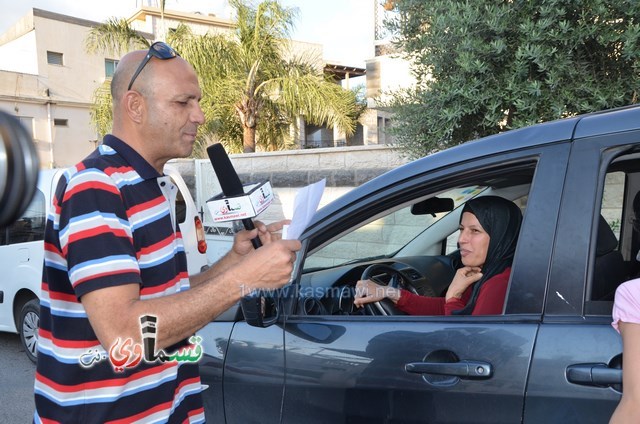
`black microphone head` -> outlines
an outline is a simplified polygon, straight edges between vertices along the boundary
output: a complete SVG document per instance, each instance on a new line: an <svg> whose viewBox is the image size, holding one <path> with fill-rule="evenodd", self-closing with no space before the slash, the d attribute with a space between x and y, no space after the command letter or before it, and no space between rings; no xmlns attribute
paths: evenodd
<svg viewBox="0 0 640 424"><path fill-rule="evenodd" d="M241 194L244 194L244 189L235 169L232 164L222 144L220 143L216 143L207 147L207 152L217 177L223 193L226 196L233 196Z"/></svg>

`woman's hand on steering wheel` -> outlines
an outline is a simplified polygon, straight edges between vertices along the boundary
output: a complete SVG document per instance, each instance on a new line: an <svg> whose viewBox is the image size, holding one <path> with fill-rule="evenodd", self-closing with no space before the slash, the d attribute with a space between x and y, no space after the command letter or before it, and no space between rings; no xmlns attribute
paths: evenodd
<svg viewBox="0 0 640 424"><path fill-rule="evenodd" d="M405 313L396 307L396 303L399 299L401 295L400 289L408 290L415 293L416 292L402 272L390 265L379 263L368 266L363 272L360 279L356 285L354 300L354 306L358 307L365 306L368 315L405 315ZM382 278L382 281L377 278Z"/></svg>
<svg viewBox="0 0 640 424"><path fill-rule="evenodd" d="M359 280L356 284L354 300L354 305L359 308L368 303L377 302L387 298L396 303L400 297L400 290L393 287L385 286L376 283L369 279L365 280Z"/></svg>

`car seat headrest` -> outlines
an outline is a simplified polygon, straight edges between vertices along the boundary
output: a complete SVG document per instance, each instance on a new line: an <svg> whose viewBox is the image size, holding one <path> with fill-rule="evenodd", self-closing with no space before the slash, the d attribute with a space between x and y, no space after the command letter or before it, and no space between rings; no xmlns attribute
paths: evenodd
<svg viewBox="0 0 640 424"><path fill-rule="evenodd" d="M615 250L618 245L618 241L613 231L607 222L601 214L598 227L598 234L596 250L596 255L601 256L614 250Z"/></svg>

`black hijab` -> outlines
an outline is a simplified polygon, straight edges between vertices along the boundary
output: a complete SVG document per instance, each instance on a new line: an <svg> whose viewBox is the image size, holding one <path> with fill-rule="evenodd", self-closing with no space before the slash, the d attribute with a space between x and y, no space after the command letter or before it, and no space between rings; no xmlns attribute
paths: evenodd
<svg viewBox="0 0 640 424"><path fill-rule="evenodd" d="M483 277L474 284L470 300L464 308L452 313L460 315L467 315L471 314L475 306L480 288L489 279L503 272L506 268L511 266L516 247L522 219L522 214L518 206L513 202L497 196L483 196L468 201L463 208L460 218L464 212L470 212L477 218L480 224L490 237L486 260L482 268Z"/></svg>

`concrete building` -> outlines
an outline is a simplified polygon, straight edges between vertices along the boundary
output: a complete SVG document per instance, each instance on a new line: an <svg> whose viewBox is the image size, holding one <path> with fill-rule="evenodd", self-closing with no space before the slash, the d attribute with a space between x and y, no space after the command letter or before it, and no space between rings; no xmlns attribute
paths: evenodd
<svg viewBox="0 0 640 424"><path fill-rule="evenodd" d="M68 165L85 156L96 147L96 132L90 126L90 109L93 92L105 79L108 61L118 59L86 54L82 44L89 29L95 22L88 21L37 9L33 9L0 38L0 108L16 115L31 133L43 167L51 167Z"/></svg>
<svg viewBox="0 0 640 424"><path fill-rule="evenodd" d="M95 90L111 77L121 56L86 53L85 42L89 31L100 23L34 8L0 37L0 108L17 116L31 133L43 167L62 167L74 164L92 151L99 141L95 128L91 124L90 111ZM367 93L369 107L376 108L374 97L382 90L392 86L388 81L397 79L399 74L395 59L382 55L367 61L366 69L338 64L328 64L323 61L323 47L319 44L293 41L289 47L293 54L304 53L305 57L316 57L319 65L340 84L349 89L349 78L367 75ZM336 129L306 125L303 119L299 119L298 146L303 148L353 146L393 143L382 130L391 123L388 113L382 110L375 109L366 113L354 136L348 138ZM149 40L164 39L166 34L182 23L188 24L195 33L232 31L235 25L232 21L214 16L165 10L163 17L158 8L142 7L128 19L130 25ZM381 7L373 0L374 7Z"/></svg>
<svg viewBox="0 0 640 424"><path fill-rule="evenodd" d="M395 49L391 43L392 35L387 32L384 26L384 21L392 18L394 5L397 0L387 0L383 3L378 0L372 0L372 6L374 10L374 57L366 61L366 97L369 110L363 120L363 126L371 130L366 144L395 144L392 136L386 131L393 123L393 114L380 105L381 101L387 100L389 92L415 85L416 80L411 73L410 64L402 58L400 52Z"/></svg>

